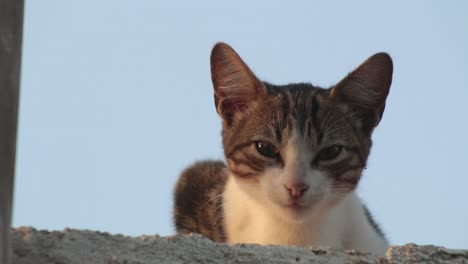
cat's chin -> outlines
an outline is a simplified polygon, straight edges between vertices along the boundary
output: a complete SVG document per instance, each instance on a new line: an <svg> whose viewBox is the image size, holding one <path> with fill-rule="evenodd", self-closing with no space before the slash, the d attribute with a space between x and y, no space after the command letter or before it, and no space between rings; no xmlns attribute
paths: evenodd
<svg viewBox="0 0 468 264"><path fill-rule="evenodd" d="M293 203L292 204L282 205L280 205L281 209L282 218L283 218L288 221L300 223L307 220L309 217L312 210L313 205L304 205Z"/></svg>

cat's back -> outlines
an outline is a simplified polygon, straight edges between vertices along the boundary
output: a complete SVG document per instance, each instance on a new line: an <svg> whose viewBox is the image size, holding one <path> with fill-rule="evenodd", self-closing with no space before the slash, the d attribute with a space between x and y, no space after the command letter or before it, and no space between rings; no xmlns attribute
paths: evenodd
<svg viewBox="0 0 468 264"><path fill-rule="evenodd" d="M222 196L227 178L226 165L220 161L202 161L194 164L184 170L178 180L174 190L174 210L173 215L177 233L188 233L192 232L199 233L215 241L223 242L225 239L223 228L223 219Z"/></svg>

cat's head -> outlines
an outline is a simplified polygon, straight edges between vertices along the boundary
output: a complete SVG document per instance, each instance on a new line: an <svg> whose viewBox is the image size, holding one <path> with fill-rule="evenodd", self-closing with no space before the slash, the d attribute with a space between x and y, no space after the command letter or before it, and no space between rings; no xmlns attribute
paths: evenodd
<svg viewBox="0 0 468 264"><path fill-rule="evenodd" d="M223 43L219 43L214 46L211 56L211 70L216 108L223 121L223 146L229 170L242 190L254 201L267 207L278 215L292 221L302 221L321 209L331 206L355 189L366 163L371 147L371 135L374 128L379 122L383 113L392 78L392 61L387 53L379 53L372 56L332 88L324 89L306 83L278 86L260 81L231 47Z"/></svg>

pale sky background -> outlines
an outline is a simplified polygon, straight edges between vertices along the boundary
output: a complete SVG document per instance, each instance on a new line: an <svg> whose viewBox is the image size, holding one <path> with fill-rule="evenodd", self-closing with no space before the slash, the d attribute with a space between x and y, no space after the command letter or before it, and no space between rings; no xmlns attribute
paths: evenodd
<svg viewBox="0 0 468 264"><path fill-rule="evenodd" d="M228 4L217 1L98 1L26 0L23 61L14 220L14 226L27 225L42 229L60 230L66 227L97 230L130 235L151 234L170 235L174 233L171 221L172 188L181 170L196 160L222 157L220 122L214 107L209 67L209 53L215 42L224 41L233 46L260 78L278 84L306 81L323 86L333 85L365 59L378 51L388 51L394 59L394 78L383 120L374 134L374 146L367 169L358 191L393 244L415 243L440 245L453 248L468 248L468 171L468 1L378 1L295 1L232 1Z"/></svg>

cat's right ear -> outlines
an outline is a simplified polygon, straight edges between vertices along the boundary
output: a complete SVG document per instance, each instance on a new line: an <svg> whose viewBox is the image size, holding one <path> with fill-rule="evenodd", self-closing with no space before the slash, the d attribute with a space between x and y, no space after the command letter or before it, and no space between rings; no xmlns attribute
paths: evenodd
<svg viewBox="0 0 468 264"><path fill-rule="evenodd" d="M377 53L369 58L335 86L330 92L330 98L339 102L344 103L351 107L351 110L355 111L355 116L360 117L362 122L362 126L366 132L370 133L374 127L378 124L382 117L384 111L386 98L387 98L392 81L393 65L391 57L386 53Z"/></svg>
<svg viewBox="0 0 468 264"><path fill-rule="evenodd" d="M214 93L215 105L218 113L226 124L230 125L237 116L247 111L266 90L264 85L253 73L234 50L228 45L224 43L217 43L213 48L211 54L211 75L214 88Z"/></svg>

